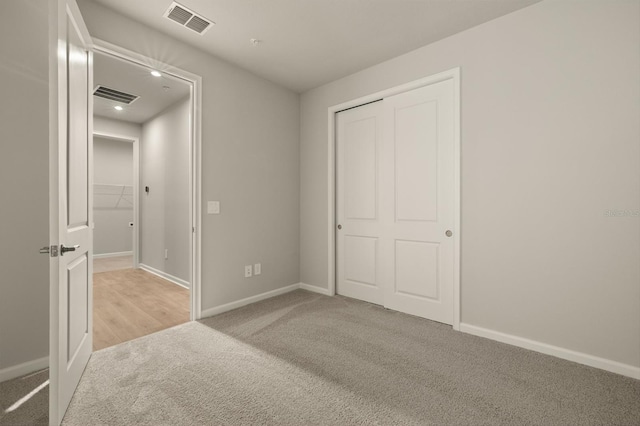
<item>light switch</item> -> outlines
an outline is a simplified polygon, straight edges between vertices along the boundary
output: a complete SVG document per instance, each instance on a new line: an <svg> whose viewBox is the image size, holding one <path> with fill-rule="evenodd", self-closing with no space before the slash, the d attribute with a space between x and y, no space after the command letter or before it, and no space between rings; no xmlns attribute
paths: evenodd
<svg viewBox="0 0 640 426"><path fill-rule="evenodd" d="M218 201L208 201L207 206L207 213L210 214L220 214L220 202Z"/></svg>

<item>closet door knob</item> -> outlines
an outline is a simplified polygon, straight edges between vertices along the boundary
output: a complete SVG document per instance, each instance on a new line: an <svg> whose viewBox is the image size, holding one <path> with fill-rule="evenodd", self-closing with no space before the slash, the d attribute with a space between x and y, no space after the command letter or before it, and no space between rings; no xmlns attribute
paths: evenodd
<svg viewBox="0 0 640 426"><path fill-rule="evenodd" d="M338 224L337 227L338 230L341 230L342 229L342 225L340 224Z"/></svg>

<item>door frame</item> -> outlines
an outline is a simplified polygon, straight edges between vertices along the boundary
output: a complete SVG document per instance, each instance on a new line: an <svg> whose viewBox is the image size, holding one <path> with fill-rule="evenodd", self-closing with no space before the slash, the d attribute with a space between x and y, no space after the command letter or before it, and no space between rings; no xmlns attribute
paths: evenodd
<svg viewBox="0 0 640 426"><path fill-rule="evenodd" d="M202 314L201 301L201 243L202 227L201 208L202 204L201 197L201 139L202 107L202 77L174 66L93 37L92 51L98 53L106 55L144 67L158 70L175 78L185 81L191 85L190 105L189 170L189 187L190 201L189 205L190 225L192 230L191 247L190 288L190 321L200 320Z"/></svg>
<svg viewBox="0 0 640 426"><path fill-rule="evenodd" d="M353 108L388 97L447 80L452 80L454 88L454 230L453 241L454 239L453 329L459 331L461 318L460 287L460 254L461 228L461 153L460 142L461 138L460 115L460 66L421 79L380 91L332 106L328 108L328 141L327 145L328 153L327 171L328 185L327 237L328 245L328 286L329 296L336 295L336 213L336 113L348 109Z"/></svg>
<svg viewBox="0 0 640 426"><path fill-rule="evenodd" d="M139 193L140 181L140 149L138 137L126 136L111 132L97 131L94 129L92 135L107 139L128 143L132 143L133 151L133 219L134 223L133 242L133 268L136 269L139 267L140 232L141 228L140 223ZM91 159L95 162L95 157Z"/></svg>

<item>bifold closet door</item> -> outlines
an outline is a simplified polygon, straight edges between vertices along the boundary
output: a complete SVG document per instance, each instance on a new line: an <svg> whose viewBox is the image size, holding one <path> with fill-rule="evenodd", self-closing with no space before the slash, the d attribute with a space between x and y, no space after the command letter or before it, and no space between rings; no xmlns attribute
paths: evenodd
<svg viewBox="0 0 640 426"><path fill-rule="evenodd" d="M337 114L337 170L336 213L338 226L342 228L337 230L337 288L339 294L383 305L388 308L449 324L453 323L453 283L454 251L452 233L454 222L454 124L453 82L448 80L386 98L382 101L345 111Z"/></svg>

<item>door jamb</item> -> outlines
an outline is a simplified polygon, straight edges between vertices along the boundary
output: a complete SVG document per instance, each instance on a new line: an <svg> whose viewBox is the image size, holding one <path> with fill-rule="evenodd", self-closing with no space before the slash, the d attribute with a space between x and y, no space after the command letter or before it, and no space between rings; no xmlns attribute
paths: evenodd
<svg viewBox="0 0 640 426"><path fill-rule="evenodd" d="M140 233L141 228L140 215L139 199L140 177L140 152L139 139L138 137L126 136L110 132L96 131L94 127L93 136L97 136L102 138L132 143L133 149L133 198L134 202L133 211L134 230L133 235L133 268L137 269L139 265Z"/></svg>
<svg viewBox="0 0 640 426"><path fill-rule="evenodd" d="M336 295L336 240L335 236L336 222L336 186L335 146L336 140L335 134L336 124L335 116L337 112L362 105L405 92L447 80L452 80L454 88L454 236L454 247L453 330L459 330L461 318L460 263L461 217L461 153L460 142L461 138L460 103L460 68L457 67L446 71L342 103L328 108L328 160L327 164L328 192L327 232L328 250L328 289L331 296Z"/></svg>
<svg viewBox="0 0 640 426"><path fill-rule="evenodd" d="M190 290L190 321L201 319L201 237L202 233L201 219L201 134L202 112L202 77L169 64L159 61L99 39L93 38L92 51L104 54L142 66L160 71L191 84L190 109L190 154L189 175L190 197L190 223L192 231L191 245Z"/></svg>

